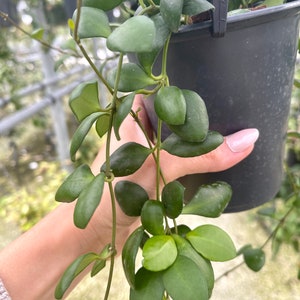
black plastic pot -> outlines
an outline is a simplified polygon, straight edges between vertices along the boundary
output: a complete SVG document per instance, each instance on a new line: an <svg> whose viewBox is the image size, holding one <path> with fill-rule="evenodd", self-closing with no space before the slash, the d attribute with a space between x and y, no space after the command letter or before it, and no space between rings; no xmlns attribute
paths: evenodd
<svg viewBox="0 0 300 300"><path fill-rule="evenodd" d="M228 170L217 173L190 175L181 179L183 184L192 192L186 198L190 198L201 184L222 180L231 184L233 189L233 197L226 211L230 212L246 210L257 206L272 199L278 191L282 182L284 150L287 120L289 112L292 87L298 40L298 32L300 1L296 1L287 4L232 16L228 17L225 36L217 38L211 35L212 21L195 24L186 27L172 37L170 47L168 59L168 71L170 84L196 91L200 94L206 103L210 120L210 129L220 131L224 136L242 129L254 127L259 129L260 137L252 154L242 162ZM153 109L153 102L146 99L145 104L152 123L155 128L156 120L152 113Z"/></svg>

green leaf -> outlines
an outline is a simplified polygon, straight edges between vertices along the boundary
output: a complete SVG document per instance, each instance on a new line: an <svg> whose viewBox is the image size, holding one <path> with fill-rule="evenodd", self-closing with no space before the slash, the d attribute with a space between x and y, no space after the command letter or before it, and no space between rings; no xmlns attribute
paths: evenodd
<svg viewBox="0 0 300 300"><path fill-rule="evenodd" d="M43 40L44 33L44 29L43 28L39 28L35 30L31 33L31 35L30 36L34 39L39 40Z"/></svg>
<svg viewBox="0 0 300 300"><path fill-rule="evenodd" d="M124 0L87 0L82 0L82 6L86 6L100 9L106 11L111 10L121 4Z"/></svg>
<svg viewBox="0 0 300 300"><path fill-rule="evenodd" d="M182 13L189 16L194 16L209 10L213 10L214 8L214 7L209 1L205 0L184 0L184 3Z"/></svg>
<svg viewBox="0 0 300 300"><path fill-rule="evenodd" d="M184 124L186 116L186 102L182 92L178 87L174 86L169 86L165 87L162 87L158 92L154 100L154 108L156 113L161 120L168 124L173 125L179 125Z"/></svg>
<svg viewBox="0 0 300 300"><path fill-rule="evenodd" d="M264 5L268 7L277 6L282 4L286 2L283 0L266 0L261 4Z"/></svg>
<svg viewBox="0 0 300 300"><path fill-rule="evenodd" d="M110 114L106 113L102 113L100 117L97 119L95 128L97 133L100 138L104 136L107 132L109 127L110 118Z"/></svg>
<svg viewBox="0 0 300 300"><path fill-rule="evenodd" d="M230 185L224 182L219 181L209 185L202 185L187 205L184 206L182 213L185 214L193 214L202 216L207 217L215 218L220 216L224 210L231 199L232 194L232 190Z"/></svg>
<svg viewBox="0 0 300 300"><path fill-rule="evenodd" d="M85 164L78 167L69 175L58 189L56 192L55 196L55 200L59 202L71 202L75 200L79 195L84 188L94 179L94 176L89 166Z"/></svg>
<svg viewBox="0 0 300 300"><path fill-rule="evenodd" d="M100 110L100 107L98 93L98 84L95 80L95 82L91 82L83 83L79 84L72 92L69 100L69 104L74 114L79 122L80 122L92 113Z"/></svg>
<svg viewBox="0 0 300 300"><path fill-rule="evenodd" d="M193 157L205 154L215 149L223 143L223 136L217 132L209 131L204 141L200 142L188 142L181 139L180 137L173 133L165 139L160 148L165 150L171 154L181 157Z"/></svg>
<svg viewBox="0 0 300 300"><path fill-rule="evenodd" d="M161 0L160 3L160 11L163 18L165 22L168 26L171 31L173 32L177 32L179 28L182 13L183 5L184 0Z"/></svg>
<svg viewBox="0 0 300 300"><path fill-rule="evenodd" d="M76 203L74 211L74 223L77 227L82 229L86 227L99 204L102 196L105 179L105 173L99 173L93 180L80 194Z"/></svg>
<svg viewBox="0 0 300 300"><path fill-rule="evenodd" d="M156 83L156 81L152 78L146 74L142 68L136 64L132 63L125 63L122 67L119 81L118 90L122 92L129 92L145 88ZM117 72L117 68L113 68L115 69L110 70L108 74L107 80L110 85L114 86L115 81Z"/></svg>
<svg viewBox="0 0 300 300"><path fill-rule="evenodd" d="M77 45L75 41L73 41L75 40L71 38L69 39L68 39L64 41L63 42L60 47L61 49L66 50L70 50L76 53L77 53Z"/></svg>
<svg viewBox="0 0 300 300"><path fill-rule="evenodd" d="M119 205L124 213L129 216L140 216L142 208L144 204L149 198L147 192L139 185L135 183L128 181L120 181L116 183L115 187L115 191L116 199Z"/></svg>
<svg viewBox="0 0 300 300"><path fill-rule="evenodd" d="M131 288L130 291L130 300L162 300L163 298L164 290L165 290L163 285L161 273L159 272L153 272L149 271L142 267L137 271L135 282L136 280L136 287L135 289Z"/></svg>
<svg viewBox="0 0 300 300"><path fill-rule="evenodd" d="M56 288L55 293L55 298L58 299L62 299L64 295L64 294L71 284L74 279L85 269L93 262L97 260L99 256L95 253L90 253L84 254L79 257L67 268L59 282Z"/></svg>
<svg viewBox="0 0 300 300"><path fill-rule="evenodd" d="M273 217L274 217L274 215L276 212L276 208L272 206L268 206L270 207L263 207L257 210L257 214L264 216Z"/></svg>
<svg viewBox="0 0 300 300"><path fill-rule="evenodd" d="M164 186L164 187L162 191L162 203L164 207L166 215L170 218L176 219L181 213L182 212L184 196L184 192L185 188L184 187L181 183L177 181L173 181Z"/></svg>
<svg viewBox="0 0 300 300"><path fill-rule="evenodd" d="M152 200L147 200L144 204L141 211L141 222L143 226L150 234L155 235L163 235L164 233L164 209L162 204L160 201Z"/></svg>
<svg viewBox="0 0 300 300"><path fill-rule="evenodd" d="M174 262L177 256L177 250L176 245L174 240L171 236L165 235L156 235L147 240L143 248L142 254L144 259L143 262L143 267L150 271L158 272L166 269L171 266Z"/></svg>
<svg viewBox="0 0 300 300"><path fill-rule="evenodd" d="M136 172L142 165L146 159L152 151L150 148L145 147L140 144L133 142L129 142L124 144L118 148L115 152L113 152L110 158L110 167L114 175L114 176L118 177L130 175ZM104 163L101 168L104 173L106 169L106 164Z"/></svg>
<svg viewBox="0 0 300 300"><path fill-rule="evenodd" d="M171 130L173 132L180 136L182 140L189 142L203 142L208 132L209 123L208 116L205 103L202 99L196 92L189 90L181 90L185 99L186 105L186 115L184 124L180 125L174 125L168 124L168 126Z"/></svg>
<svg viewBox="0 0 300 300"><path fill-rule="evenodd" d="M163 283L168 294L171 296L173 300L180 300L184 299L195 300L204 300L209 299L208 294L208 289L206 280L202 272L194 262L188 258L184 256L178 255L173 265L165 271L163 273Z"/></svg>
<svg viewBox="0 0 300 300"><path fill-rule="evenodd" d="M114 132L118 140L120 140L119 130L121 125L129 113L130 113L135 96L135 93L131 93L124 98L121 103L118 107L115 115L114 122L113 127L114 125Z"/></svg>
<svg viewBox="0 0 300 300"><path fill-rule="evenodd" d="M95 112L88 116L84 119L82 121L76 130L72 138L70 148L70 156L72 161L76 161L76 154L83 142L86 136L95 122L100 116L104 114L105 113L99 112Z"/></svg>
<svg viewBox="0 0 300 300"><path fill-rule="evenodd" d="M259 248L257 248L247 247L243 252L244 260L247 266L252 270L256 272L260 271L263 266L264 266L265 262L265 254L263 250Z"/></svg>
<svg viewBox="0 0 300 300"><path fill-rule="evenodd" d="M98 274L101 270L105 268L106 264L106 260L102 259L100 259L95 262L91 271L91 277L93 277Z"/></svg>
<svg viewBox="0 0 300 300"><path fill-rule="evenodd" d="M213 261L225 261L233 259L236 255L236 250L234 245L229 235L219 227L212 225L203 225L196 228L190 232L186 234L186 237L195 249L195 250L206 258Z"/></svg>
<svg viewBox="0 0 300 300"><path fill-rule="evenodd" d="M152 50L154 46L155 32L156 31L154 23L151 19L145 16L135 16L125 21L120 27L119 27L112 32L109 36L107 40L107 48L113 51L124 53L133 52L148 52Z"/></svg>
<svg viewBox="0 0 300 300"><path fill-rule="evenodd" d="M109 21L106 13L100 9L89 7L82 7L81 10L79 23L78 28L78 35L79 39L91 38L96 37L102 37L106 38L111 34L111 29L109 25ZM73 18L74 23L76 22L77 14L77 9L74 13Z"/></svg>
<svg viewBox="0 0 300 300"><path fill-rule="evenodd" d="M128 282L131 288L135 288L135 273L136 257L140 246L144 235L144 231L143 227L138 227L128 238L125 243L122 250L122 262L125 275Z"/></svg>
<svg viewBox="0 0 300 300"><path fill-rule="evenodd" d="M203 257L202 255L197 252L196 251L186 239L178 235L175 234L171 236L174 238L174 239L176 243L178 251L178 255L184 256L188 258L194 262L197 266L205 278L207 286L208 291L208 295L211 296L214 285L214 273L211 262Z"/></svg>

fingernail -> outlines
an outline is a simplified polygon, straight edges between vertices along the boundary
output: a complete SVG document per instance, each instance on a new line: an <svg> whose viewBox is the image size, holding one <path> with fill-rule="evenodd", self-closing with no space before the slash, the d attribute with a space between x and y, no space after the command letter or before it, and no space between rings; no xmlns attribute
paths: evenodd
<svg viewBox="0 0 300 300"><path fill-rule="evenodd" d="M254 144L257 140L259 136L259 131L255 128L252 128L248 129L242 130L230 135L225 138L226 143L233 153L234 152L241 152L245 151L248 147Z"/></svg>

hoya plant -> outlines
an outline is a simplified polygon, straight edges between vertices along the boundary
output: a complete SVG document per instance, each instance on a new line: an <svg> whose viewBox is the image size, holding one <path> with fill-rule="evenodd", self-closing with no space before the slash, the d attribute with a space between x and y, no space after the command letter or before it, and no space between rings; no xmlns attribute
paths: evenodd
<svg viewBox="0 0 300 300"><path fill-rule="evenodd" d="M169 41L182 25L190 22L192 17L214 9L213 5L205 0L139 0L137 8L132 12L126 1L118 0L78 0L76 10L72 19L68 23L72 38L97 76L97 81L81 83L70 96L70 106L79 123L71 141L70 158L76 162L76 154L90 130L94 127L99 137L106 140L106 159L98 175L94 175L88 165L80 165L71 173L57 190L56 200L60 202L71 202L77 200L74 212L74 225L80 228L85 228L99 205L105 184L109 186L111 198L129 216L140 216L141 225L128 238L121 253L124 270L130 291L130 299L149 299L153 300L172 299L210 299L214 284L214 274L211 261L228 261L237 256L237 251L231 238L225 231L214 225L202 225L192 229L185 224L178 224L177 217L190 214L213 218L220 217L232 197L231 187L224 181L202 186L187 204L184 200L185 189L179 181L167 182L161 169L159 157L162 150L179 157L192 157L202 155L216 149L223 141L222 135L209 129L209 120L204 102L199 94L191 90L181 89L169 82L167 65ZM55 297L61 299L73 280L86 268L92 266L90 275L94 276L106 267L113 268L113 262L116 255L115 234L117 219L113 218L111 242L98 253L87 253L77 258L65 272L56 288ZM156 163L156 198L150 197L144 188L133 182L121 179L116 183L113 179L133 174L142 166L148 156L153 156ZM84 45L85 39L100 38L105 39L107 49L113 52L118 61L117 66L107 74L102 73L95 60ZM124 144L114 152L110 153L110 143L112 134L121 141L120 128L127 117L133 118L141 128L149 142L147 147L132 141ZM157 122L157 129L152 140L148 135L139 119L138 112L132 109L134 98L138 95L153 98ZM240 253L244 254L247 265L257 272L264 264L264 252L247 245ZM120 24L110 23L106 12L117 7L125 10L129 17ZM107 95L107 106L101 107L99 99L99 82L106 87ZM170 134L166 139L162 139L162 124L170 129ZM160 63L160 73L153 74L153 63ZM138 251L142 252L143 260L137 263ZM109 294L111 275L108 280L108 286L105 297ZM135 59L129 62L126 58L128 54ZM116 215L114 204L112 214ZM135 265L142 265L138 270Z"/></svg>

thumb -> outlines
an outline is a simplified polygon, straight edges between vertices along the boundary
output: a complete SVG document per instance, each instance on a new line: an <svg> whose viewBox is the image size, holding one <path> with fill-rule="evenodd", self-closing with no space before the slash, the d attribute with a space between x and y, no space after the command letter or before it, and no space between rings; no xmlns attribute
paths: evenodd
<svg viewBox="0 0 300 300"><path fill-rule="evenodd" d="M244 159L252 152L255 143L259 136L259 131L254 128L250 128L239 131L224 138L224 142L216 149L202 156L187 158L176 157L166 152L163 153L164 157L161 161L168 163L163 168L167 180L170 181L189 174L204 173L223 171L235 165Z"/></svg>

